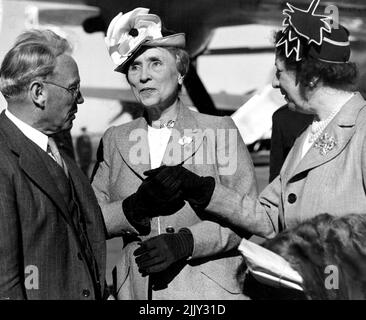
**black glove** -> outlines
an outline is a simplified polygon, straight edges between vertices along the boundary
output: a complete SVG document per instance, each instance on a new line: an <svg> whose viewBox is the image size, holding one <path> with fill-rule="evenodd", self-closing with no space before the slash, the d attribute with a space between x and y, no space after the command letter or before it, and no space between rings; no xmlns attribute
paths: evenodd
<svg viewBox="0 0 366 320"><path fill-rule="evenodd" d="M125 199L122 203L123 210L128 221L142 234L148 234L150 231L150 218L160 216L170 215L180 210L185 205L180 188L180 181L172 181L168 178L169 186L167 189L164 185L155 183L153 175L144 180L136 192Z"/></svg>
<svg viewBox="0 0 366 320"><path fill-rule="evenodd" d="M145 175L152 177L152 181L156 184L159 184L167 189L177 186L171 182L177 180L178 180L182 191L182 197L190 203L190 205L198 209L202 209L206 208L210 201L215 187L215 179L212 177L202 177L188 170L181 165L174 166L162 166L158 168L144 172Z"/></svg>
<svg viewBox="0 0 366 320"><path fill-rule="evenodd" d="M136 262L140 272L144 275L160 272L166 269L174 263L187 258L192 254L193 248L193 236L189 229L183 228L177 233L167 233L159 235L144 241L141 243L139 248L134 251L134 256L136 256Z"/></svg>

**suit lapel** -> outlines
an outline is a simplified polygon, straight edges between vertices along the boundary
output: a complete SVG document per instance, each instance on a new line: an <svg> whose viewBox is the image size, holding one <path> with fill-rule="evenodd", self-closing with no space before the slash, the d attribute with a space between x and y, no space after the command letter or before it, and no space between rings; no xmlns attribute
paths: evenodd
<svg viewBox="0 0 366 320"><path fill-rule="evenodd" d="M321 136L322 138L327 133L326 143L330 145L331 143L331 139L334 139L335 145L330 150L325 153L321 154L321 148L317 147L315 142L309 150L301 160L291 175L290 171L291 178L302 172L321 165L329 161L338 155L346 146L352 137L355 131L355 125L358 114L362 108L366 105L365 101L358 92L354 97L349 100L342 108L333 120L327 126ZM299 139L297 146L297 150L294 149L294 154L301 154L302 143L303 139Z"/></svg>
<svg viewBox="0 0 366 320"><path fill-rule="evenodd" d="M118 150L122 157L122 159L125 163L134 173L139 179L144 180L145 178L143 172L151 169L149 148L147 132L147 123L145 119L141 117L129 123L124 126L123 131L120 135L116 137L116 146Z"/></svg>
<svg viewBox="0 0 366 320"><path fill-rule="evenodd" d="M204 138L203 132L198 126L197 120L193 117L192 112L179 101L179 106L176 124L173 129L161 164L171 165L175 165L179 164L184 163L193 157L201 146Z"/></svg>
<svg viewBox="0 0 366 320"><path fill-rule="evenodd" d="M9 148L19 156L19 165L28 177L51 199L63 214L68 222L71 222L68 213L66 204L59 191L56 185L52 179L47 168L37 150L39 147L26 137L6 116L4 112L0 116L0 126L7 139ZM39 152L44 152L41 148Z"/></svg>
<svg viewBox="0 0 366 320"><path fill-rule="evenodd" d="M288 181L292 175L300 161L301 161L301 156L303 144L303 142L306 137L308 131L306 130L296 139L292 149L291 150L288 155L281 171L282 174L283 172L283 181Z"/></svg>
<svg viewBox="0 0 366 320"><path fill-rule="evenodd" d="M80 194L80 190L85 191L86 193L86 189L83 186L81 180L82 178L80 173L80 169L76 167L76 164L70 159L61 151L61 154L66 164L69 174L69 178L72 182L74 186L75 191L78 197L78 199L80 199L84 198L82 194Z"/></svg>

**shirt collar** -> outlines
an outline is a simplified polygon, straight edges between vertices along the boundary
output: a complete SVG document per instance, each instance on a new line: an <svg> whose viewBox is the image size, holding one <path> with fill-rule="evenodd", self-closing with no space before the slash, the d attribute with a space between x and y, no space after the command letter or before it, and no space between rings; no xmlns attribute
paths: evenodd
<svg viewBox="0 0 366 320"><path fill-rule="evenodd" d="M9 118L10 122L11 120L25 136L39 146L42 150L47 151L48 140L48 136L44 134L38 130L32 127L15 116L7 109L5 111L5 115Z"/></svg>

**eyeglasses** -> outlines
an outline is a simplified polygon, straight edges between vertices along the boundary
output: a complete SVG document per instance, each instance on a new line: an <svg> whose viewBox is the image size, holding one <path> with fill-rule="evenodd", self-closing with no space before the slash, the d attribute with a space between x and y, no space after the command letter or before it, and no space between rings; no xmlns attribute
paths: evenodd
<svg viewBox="0 0 366 320"><path fill-rule="evenodd" d="M64 89L69 92L72 96L74 100L76 100L80 93L80 83L79 83L74 87L69 88L65 87L53 82L49 81L42 81L45 83L53 85Z"/></svg>

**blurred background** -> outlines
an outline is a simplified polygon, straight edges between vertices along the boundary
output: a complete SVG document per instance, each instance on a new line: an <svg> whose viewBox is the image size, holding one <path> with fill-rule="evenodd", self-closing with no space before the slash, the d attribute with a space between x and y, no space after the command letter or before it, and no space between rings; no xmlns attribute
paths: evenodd
<svg viewBox="0 0 366 320"><path fill-rule="evenodd" d="M166 29L187 33L187 48L192 60L189 73L186 78L182 98L186 104L194 106L200 112L211 114L232 116L238 127L251 153L254 162L260 191L268 184L268 168L273 112L285 103L279 92L271 88L274 66L272 33L282 27L282 14L286 1L268 0L184 0L54 0L50 1L0 0L0 61L11 47L17 35L29 28L49 28L69 40L73 47L73 56L78 63L81 80L81 90L86 102L80 106L70 135L60 140L74 155L76 160L85 173L90 176L95 160L96 150L102 135L108 127L119 125L140 116L142 109L137 103L123 75L113 71L114 66L107 52L104 42L105 31L112 18L120 11L126 12L138 7L150 8L150 12L160 15ZM351 34L353 58L360 68L359 90L365 94L366 48L366 0L350 0L346 1L322 1L317 10L336 18L341 15L340 22L348 28ZM107 280L111 281L110 271L118 259L122 244L119 239L108 240L108 258ZM306 0L291 0L292 5L306 9L312 1ZM6 108L6 103L1 96L0 110Z"/></svg>

